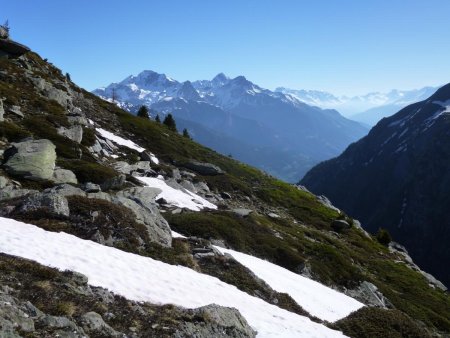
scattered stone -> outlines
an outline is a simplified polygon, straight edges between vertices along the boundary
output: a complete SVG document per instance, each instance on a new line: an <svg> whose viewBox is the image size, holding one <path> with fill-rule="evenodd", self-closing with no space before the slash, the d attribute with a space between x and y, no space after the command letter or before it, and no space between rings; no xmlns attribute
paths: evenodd
<svg viewBox="0 0 450 338"><path fill-rule="evenodd" d="M44 190L44 192L53 192L65 197L70 196L81 196L85 197L86 193L82 190L69 184L64 183L54 187Z"/></svg>
<svg viewBox="0 0 450 338"><path fill-rule="evenodd" d="M13 175L17 175L32 180L48 180L52 178L55 166L56 156L55 147L51 141L43 139L39 140L29 140L17 143L13 143L11 148L6 150L4 156L6 163L3 165L7 172Z"/></svg>
<svg viewBox="0 0 450 338"><path fill-rule="evenodd" d="M45 209L52 214L56 216L63 216L68 217L70 213L67 199L63 196L53 192L37 192L39 193L28 194L24 199L19 208L19 212L28 212L35 211L41 209Z"/></svg>
<svg viewBox="0 0 450 338"><path fill-rule="evenodd" d="M119 190L125 186L126 178L127 177L123 174L121 174L119 175L114 177L107 180L102 184L101 185L101 189L105 191L110 190Z"/></svg>
<svg viewBox="0 0 450 338"><path fill-rule="evenodd" d="M333 206L329 199L325 196L323 195L319 195L321 196L317 196L317 201L324 205L325 206L331 209L337 211L340 215L341 211L337 207ZM307 189L303 187L303 188L307 190L304 190L309 192ZM299 187L298 185L297 187ZM303 190L302 188L301 190Z"/></svg>
<svg viewBox="0 0 450 338"><path fill-rule="evenodd" d="M0 122L3 122L4 120L4 115L5 113L4 106L3 102L7 99L5 98L0 98Z"/></svg>
<svg viewBox="0 0 450 338"><path fill-rule="evenodd" d="M14 105L12 106L8 109L8 112L18 116L22 118L24 117L24 115L21 110L19 106Z"/></svg>
<svg viewBox="0 0 450 338"><path fill-rule="evenodd" d="M180 183L181 186L185 189L193 193L197 193L198 192L196 188L192 182L188 180L182 180Z"/></svg>
<svg viewBox="0 0 450 338"><path fill-rule="evenodd" d="M208 320L203 323L184 322L181 329L180 329L174 333L173 337L178 338L185 337L208 338L212 337L221 338L229 337L234 338L251 338L256 337L256 333L250 326L246 320L237 309L233 308L224 307L213 304L191 310L193 314L198 316L201 318L207 318Z"/></svg>
<svg viewBox="0 0 450 338"><path fill-rule="evenodd" d="M331 227L334 231L339 232L344 231L342 230L350 229L351 227L351 226L347 221L343 220L342 220L336 219L338 220L333 220L331 224Z"/></svg>
<svg viewBox="0 0 450 338"><path fill-rule="evenodd" d="M83 183L82 188L83 190L88 193L96 193L101 191L101 187L97 184L90 182L88 182L84 184Z"/></svg>
<svg viewBox="0 0 450 338"><path fill-rule="evenodd" d="M232 198L231 194L230 194L227 192L221 192L220 195L223 199L230 199Z"/></svg>
<svg viewBox="0 0 450 338"><path fill-rule="evenodd" d="M57 129L57 133L77 143L81 143L83 136L83 130L82 126L78 125L75 125L70 128L60 127Z"/></svg>
<svg viewBox="0 0 450 338"><path fill-rule="evenodd" d="M375 285L367 281L363 281L357 288L345 291L346 294L356 299L369 306L379 307L384 309L388 308L392 308L392 304L389 301L378 289Z"/></svg>
<svg viewBox="0 0 450 338"><path fill-rule="evenodd" d="M192 161L185 163L183 166L196 172L202 175L209 176L211 176L225 174L225 172L219 167L210 163L204 163L192 160Z"/></svg>
<svg viewBox="0 0 450 338"><path fill-rule="evenodd" d="M120 334L106 323L104 321L101 315L95 312L88 312L81 316L81 324L84 330L89 333L93 331L94 333L99 334L106 337L118 337L123 336Z"/></svg>
<svg viewBox="0 0 450 338"><path fill-rule="evenodd" d="M281 216L275 213L271 212L267 214L267 216L273 219L277 219L281 218Z"/></svg>
<svg viewBox="0 0 450 338"><path fill-rule="evenodd" d="M163 198L160 198L155 201L155 202L161 205L165 204L164 205L168 204L167 200Z"/></svg>
<svg viewBox="0 0 450 338"><path fill-rule="evenodd" d="M173 177L176 181L177 179L177 181L182 179L180 172L181 171L177 168L173 169L172 170L172 179Z"/></svg>
<svg viewBox="0 0 450 338"><path fill-rule="evenodd" d="M250 215L253 211L253 210L241 208L235 208L237 209L232 209L232 212L241 217L246 217Z"/></svg>
<svg viewBox="0 0 450 338"><path fill-rule="evenodd" d="M55 183L67 183L78 184L78 181L75 174L71 171L66 169L56 168L53 173L53 177L50 179Z"/></svg>

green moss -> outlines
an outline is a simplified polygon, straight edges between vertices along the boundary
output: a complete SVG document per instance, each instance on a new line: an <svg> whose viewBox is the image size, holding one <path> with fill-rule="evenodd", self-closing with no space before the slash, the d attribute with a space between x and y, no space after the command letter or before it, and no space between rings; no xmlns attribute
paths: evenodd
<svg viewBox="0 0 450 338"><path fill-rule="evenodd" d="M80 183L85 183L90 182L98 184L102 184L118 175L116 171L109 167L102 165L98 163L81 160L59 160L58 164L65 169L70 170L74 172L77 178Z"/></svg>
<svg viewBox="0 0 450 338"><path fill-rule="evenodd" d="M380 337L387 338L401 338L405 337L414 338L424 338L431 337L429 333L419 326L410 318L398 310L387 310L370 307L364 307L332 325L334 329L342 330L345 335L355 338L376 338Z"/></svg>
<svg viewBox="0 0 450 338"><path fill-rule="evenodd" d="M96 140L95 133L94 129L90 128L85 128L84 126L83 131L83 135L81 144L87 147L93 146L94 145Z"/></svg>
<svg viewBox="0 0 450 338"><path fill-rule="evenodd" d="M3 121L5 122L0 122L0 138L5 138L10 142L17 142L31 136L30 132L26 130L12 122Z"/></svg>

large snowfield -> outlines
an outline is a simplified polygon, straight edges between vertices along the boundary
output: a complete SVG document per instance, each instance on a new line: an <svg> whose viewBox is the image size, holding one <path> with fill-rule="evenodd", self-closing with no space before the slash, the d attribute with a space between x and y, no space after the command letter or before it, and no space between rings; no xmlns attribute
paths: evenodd
<svg viewBox="0 0 450 338"><path fill-rule="evenodd" d="M32 260L44 265L64 270L76 271L87 276L89 285L103 287L130 300L145 301L156 304L172 304L188 308L194 308L214 303L219 305L237 308L258 333L258 337L345 337L342 333L328 328L323 325L313 322L309 318L297 315L267 303L260 299L249 295L213 277L196 272L186 267L170 265L152 259L105 246L64 233L49 232L35 226L9 219L0 217L0 252ZM330 295L316 285L317 289L311 289L321 304L325 303ZM342 312L348 313L353 310L354 304L344 301L337 305L332 297L329 305L345 308Z"/></svg>

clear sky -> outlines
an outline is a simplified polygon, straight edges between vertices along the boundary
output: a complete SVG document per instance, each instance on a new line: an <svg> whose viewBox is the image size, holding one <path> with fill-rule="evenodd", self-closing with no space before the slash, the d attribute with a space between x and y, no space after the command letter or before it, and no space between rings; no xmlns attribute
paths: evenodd
<svg viewBox="0 0 450 338"><path fill-rule="evenodd" d="M221 71L232 77L242 75L263 87L271 89L280 86L302 89L326 90L336 94L361 94L371 91L385 91L393 88L408 89L450 82L450 0L226 0L144 0L0 0L0 22L9 19L12 38L27 45L66 72L80 85L91 90L148 69L166 74L180 81L211 78Z"/></svg>

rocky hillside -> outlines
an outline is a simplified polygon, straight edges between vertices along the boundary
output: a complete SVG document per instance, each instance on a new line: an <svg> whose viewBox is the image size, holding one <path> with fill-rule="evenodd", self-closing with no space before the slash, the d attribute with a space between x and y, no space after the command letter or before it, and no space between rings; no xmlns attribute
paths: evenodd
<svg viewBox="0 0 450 338"><path fill-rule="evenodd" d="M0 59L0 113L0 148L2 156L0 180L0 335L44 337L52 336L203 337L327 336L376 337L423 337L450 333L450 300L439 283L416 266L401 246L394 244L384 245L361 229L358 222L323 199L298 187L284 183L238 161L225 157L186 138L153 121L136 117L76 86L56 68L32 52L18 59Z"/></svg>
<svg viewBox="0 0 450 338"><path fill-rule="evenodd" d="M326 195L336 204L362 221L365 229L375 233L380 226L388 229L393 238L406 246L417 263L443 281L446 285L450 285L450 272L448 268L450 257L448 246L450 238L450 219L447 209L449 198L448 194L450 161L449 127L450 85L446 85L426 100L406 107L390 118L384 119L373 128L367 137L352 145L338 158L322 163L309 172L301 182L315 193Z"/></svg>

